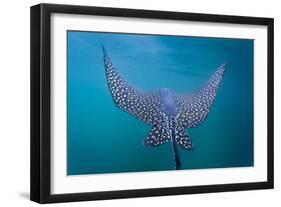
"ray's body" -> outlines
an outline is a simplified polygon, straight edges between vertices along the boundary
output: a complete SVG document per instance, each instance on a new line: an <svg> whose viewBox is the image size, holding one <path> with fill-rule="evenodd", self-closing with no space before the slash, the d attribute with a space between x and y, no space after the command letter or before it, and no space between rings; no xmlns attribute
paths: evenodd
<svg viewBox="0 0 281 207"><path fill-rule="evenodd" d="M162 88L158 90L158 91L160 103L160 108L165 115L167 116L166 121L166 127L167 127L172 146L173 155L174 157L175 169L180 169L180 162L179 155L176 143L175 136L175 128L176 114L177 112L176 107L177 103L174 91L168 88Z"/></svg>

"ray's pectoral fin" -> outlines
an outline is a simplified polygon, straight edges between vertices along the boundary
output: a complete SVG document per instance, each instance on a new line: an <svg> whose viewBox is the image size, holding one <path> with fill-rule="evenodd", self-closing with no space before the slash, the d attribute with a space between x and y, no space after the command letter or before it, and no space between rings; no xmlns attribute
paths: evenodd
<svg viewBox="0 0 281 207"><path fill-rule="evenodd" d="M104 57L104 63L106 72L106 76L109 89L112 97L116 105L121 109L149 125L153 126L157 124L157 120L153 117L157 117L159 114L159 101L157 93L152 93L144 92L131 85L120 75L118 71L113 65L110 58L103 47Z"/></svg>
<svg viewBox="0 0 281 207"><path fill-rule="evenodd" d="M214 102L220 85L223 78L226 67L225 63L218 68L209 80L206 85L199 90L187 95L181 95L177 96L178 110L178 114L177 121L179 125L185 128L193 128L197 126L203 122L207 117L212 106Z"/></svg>
<svg viewBox="0 0 281 207"><path fill-rule="evenodd" d="M162 125L156 125L158 126L153 126L148 135L145 139L144 142L145 145L149 146L156 147L167 142L170 139L168 131L166 128L161 126Z"/></svg>

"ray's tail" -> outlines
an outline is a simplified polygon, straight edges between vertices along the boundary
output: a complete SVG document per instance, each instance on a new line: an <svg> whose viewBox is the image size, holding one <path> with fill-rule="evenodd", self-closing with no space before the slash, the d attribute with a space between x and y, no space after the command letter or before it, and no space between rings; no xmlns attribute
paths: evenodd
<svg viewBox="0 0 281 207"><path fill-rule="evenodd" d="M174 161L174 166L175 170L179 170L181 167L179 156L179 154L176 141L175 138L175 132L174 130L170 130L170 133L172 146Z"/></svg>

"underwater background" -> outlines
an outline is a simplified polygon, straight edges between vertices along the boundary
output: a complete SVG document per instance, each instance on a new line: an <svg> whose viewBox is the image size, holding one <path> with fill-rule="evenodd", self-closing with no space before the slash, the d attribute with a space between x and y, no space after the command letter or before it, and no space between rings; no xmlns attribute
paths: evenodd
<svg viewBox="0 0 281 207"><path fill-rule="evenodd" d="M174 170L173 154L170 140L165 144L154 148L144 146L143 142L151 127L121 110L114 104L107 85L104 66L102 46L105 47L114 65L122 76L131 84L144 91L150 91L165 87L173 89L178 93L189 93L203 86L220 65L227 62L227 68L215 101L206 120L199 126L188 130L194 145L194 151L188 151L178 146L182 169L198 169L254 166L253 115L253 66L254 56L253 52L254 40L246 39L239 39L148 35L103 33L99 32L67 31L67 38L67 74L68 78L67 87L67 174L71 175L149 171Z"/></svg>

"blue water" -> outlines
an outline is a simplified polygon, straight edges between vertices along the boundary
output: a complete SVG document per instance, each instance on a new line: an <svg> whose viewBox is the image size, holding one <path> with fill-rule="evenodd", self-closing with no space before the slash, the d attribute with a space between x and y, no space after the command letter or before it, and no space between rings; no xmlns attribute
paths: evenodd
<svg viewBox="0 0 281 207"><path fill-rule="evenodd" d="M144 35L137 35L89 32L68 31L67 35L68 39L68 127L67 163L68 175L149 171L170 170L174 169L173 156L170 142L155 148L143 146L143 141L151 128L115 106L107 86L103 58L102 45L104 45L111 58L113 63L125 79L142 90L155 90L162 87L167 87L173 89L178 93L186 93L200 88L204 84L220 65L226 62L228 66L215 102L207 119L200 126L187 130L191 136L195 147L193 151L187 151L178 146L183 169L199 169L254 166L253 151L253 50L254 40L244 39L209 38Z"/></svg>

